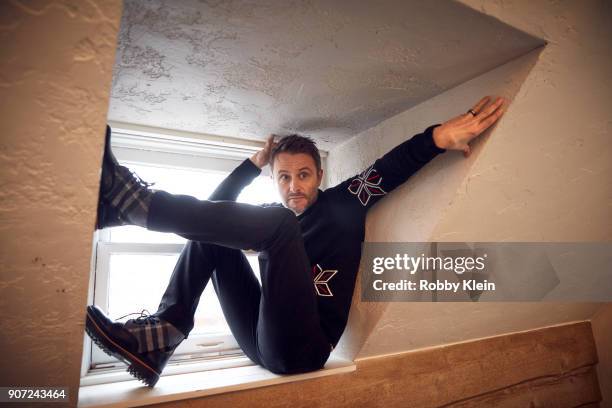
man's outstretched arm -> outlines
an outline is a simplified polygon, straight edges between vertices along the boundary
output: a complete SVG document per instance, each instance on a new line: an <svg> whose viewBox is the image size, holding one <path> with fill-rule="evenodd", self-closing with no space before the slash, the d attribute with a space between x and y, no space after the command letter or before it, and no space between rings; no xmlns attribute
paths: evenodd
<svg viewBox="0 0 612 408"><path fill-rule="evenodd" d="M366 211L388 193L400 185L436 156L449 150L462 150L466 158L472 153L468 143L494 123L505 111L505 98L499 98L492 104L484 108L490 97L485 97L478 102L468 113L461 115L441 124L435 124L389 151L361 173L348 179L331 189L338 196L360 206Z"/></svg>
<svg viewBox="0 0 612 408"><path fill-rule="evenodd" d="M436 124L429 127L421 133L417 134L394 148L378 159L361 173L349 178L331 189L330 193L334 194L340 200L352 206L361 207L365 212L391 191L404 182L437 155L446 151L435 144L433 137L433 132L441 124Z"/></svg>

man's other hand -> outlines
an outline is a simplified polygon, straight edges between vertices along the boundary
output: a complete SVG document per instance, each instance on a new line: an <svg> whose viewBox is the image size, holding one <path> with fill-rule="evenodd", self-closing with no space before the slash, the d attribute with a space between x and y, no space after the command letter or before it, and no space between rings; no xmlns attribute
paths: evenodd
<svg viewBox="0 0 612 408"><path fill-rule="evenodd" d="M485 96L471 109L476 115L469 112L458 116L450 120L435 128L433 135L434 143L440 148L451 150L462 150L465 157L469 157L472 151L468 143L482 133L500 118L507 108L507 101L504 97L499 97L491 104L485 108L491 97Z"/></svg>
<svg viewBox="0 0 612 408"><path fill-rule="evenodd" d="M271 134L266 141L264 148L253 155L250 159L255 165L261 169L266 166L269 162L271 152L273 148L277 143L274 142L274 137L277 135Z"/></svg>

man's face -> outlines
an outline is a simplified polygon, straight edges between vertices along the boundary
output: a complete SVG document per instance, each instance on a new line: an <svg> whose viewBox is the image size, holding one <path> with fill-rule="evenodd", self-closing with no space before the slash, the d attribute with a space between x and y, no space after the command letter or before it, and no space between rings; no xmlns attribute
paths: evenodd
<svg viewBox="0 0 612 408"><path fill-rule="evenodd" d="M274 158L272 175L281 197L284 206L290 209L297 215L303 212L316 201L318 194L318 189L321 183L323 171L321 170L317 171L315 161L310 155L303 153L292 154L290 153L279 153Z"/></svg>

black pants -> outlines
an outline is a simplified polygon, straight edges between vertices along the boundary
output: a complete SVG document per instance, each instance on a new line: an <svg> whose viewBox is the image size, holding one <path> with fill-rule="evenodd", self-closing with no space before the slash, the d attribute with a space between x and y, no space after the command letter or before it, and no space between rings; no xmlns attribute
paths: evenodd
<svg viewBox="0 0 612 408"><path fill-rule="evenodd" d="M330 343L320 326L317 299L298 221L294 214L286 208L256 206L228 201L202 201L190 196L174 195L160 191L154 194L149 211L148 230L177 233L189 239L182 252L156 314L170 322L187 335L194 325L194 315L202 292L211 277L224 314L232 333L245 354L254 362L280 374L291 374L321 369L330 355ZM259 252L261 287L241 249L252 249Z"/></svg>

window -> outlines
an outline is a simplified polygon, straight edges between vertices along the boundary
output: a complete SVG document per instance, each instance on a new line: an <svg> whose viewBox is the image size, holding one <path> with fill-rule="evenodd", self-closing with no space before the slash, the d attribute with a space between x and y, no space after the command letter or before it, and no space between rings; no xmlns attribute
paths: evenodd
<svg viewBox="0 0 612 408"><path fill-rule="evenodd" d="M94 277L93 303L102 309L114 320L129 313L139 313L142 309L155 313L186 239L176 235L153 232L133 225L105 229L97 232L94 248ZM191 141L157 138L143 138L129 132L113 128L113 150L119 161L133 170L145 181L155 183L153 188L167 191L171 193L191 195L206 200L228 173L258 149L222 146L213 146ZM168 365L181 364L206 360L220 360L243 355L231 333L224 318L212 284L208 284L202 295L195 316L195 325L188 338L178 347ZM238 201L254 204L281 201L267 171L254 180L239 196ZM85 347L91 347L84 363L89 373L100 373L125 372L125 365L102 352L95 344L88 340ZM246 252L247 257L257 276L259 272L256 252ZM242 365L250 363L243 358ZM120 320L137 317L133 315ZM115 375L114 380L123 379Z"/></svg>

